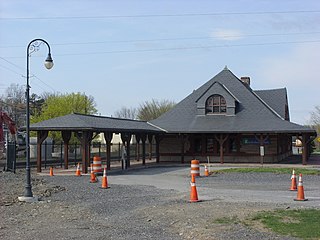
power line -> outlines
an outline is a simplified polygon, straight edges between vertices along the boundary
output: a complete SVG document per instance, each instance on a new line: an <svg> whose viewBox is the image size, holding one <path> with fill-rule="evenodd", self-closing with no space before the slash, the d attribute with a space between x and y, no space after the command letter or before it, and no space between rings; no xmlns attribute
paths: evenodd
<svg viewBox="0 0 320 240"><path fill-rule="evenodd" d="M127 15L113 15L91 16L67 16L45 17L0 17L0 20L55 20L76 19L96 19L119 18L148 18L171 17L186 17L209 16L221 16L226 15L224 16L233 15L257 15L280 14L294 14L315 13L319 13L320 10L297 10L295 11L270 11L248 12L228 12L206 13L193 13L171 14L149 14Z"/></svg>
<svg viewBox="0 0 320 240"><path fill-rule="evenodd" d="M149 52L170 51L184 50L201 49L219 48L234 47L240 47L261 46L275 45L290 44L294 44L315 43L319 43L320 41L320 40L306 40L304 41L286 41L280 42L258 43L236 44L211 45L198 46L182 47L160 48L145 49L135 50L125 50L103 51L95 52L77 53L55 54L55 56L69 56L90 55L98 55L104 54L125 53L130 53L145 52ZM22 58L20 57L6 57L9 58Z"/></svg>
<svg viewBox="0 0 320 240"><path fill-rule="evenodd" d="M18 68L22 70L26 70L25 69L18 65L0 56L0 60L1 59L13 66L16 66L14 67Z"/></svg>
<svg viewBox="0 0 320 240"><path fill-rule="evenodd" d="M7 67L0 64L0 68L1 67L16 74L22 77L23 77L23 75Z"/></svg>
<svg viewBox="0 0 320 240"><path fill-rule="evenodd" d="M206 36L207 37L186 37L168 38L148 39L116 40L103 41L83 42L78 42L60 43L52 44L52 46L76 45L87 45L94 44L115 43L126 43L147 42L168 41L193 40L213 39L226 38L230 38L239 37L243 38L248 37L255 37L276 36L280 36L301 35L320 34L320 32L296 32L292 33L277 33L255 34L246 34L230 35L232 34L226 35L222 35L218 37L214 37L214 36L210 37ZM0 48L12 48L25 47L21 45L19 45L21 46L18 45L14 46L0 46Z"/></svg>
<svg viewBox="0 0 320 240"><path fill-rule="evenodd" d="M55 92L56 90L51 86L44 81L40 79L40 78L35 75L31 73L32 75L32 77L36 78L38 80L43 84ZM25 69L14 63L2 57L0 57L0 59L1 59L14 66L17 68L24 70L25 70ZM0 64L0 66L8 70L17 74L22 77L26 77L24 75L17 72ZM42 88L42 87L37 84L36 85L38 86L45 91L46 91L46 90Z"/></svg>

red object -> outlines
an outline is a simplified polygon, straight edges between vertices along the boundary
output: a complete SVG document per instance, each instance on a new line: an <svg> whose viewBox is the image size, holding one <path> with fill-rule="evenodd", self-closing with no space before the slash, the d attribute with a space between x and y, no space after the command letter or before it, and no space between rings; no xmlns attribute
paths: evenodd
<svg viewBox="0 0 320 240"><path fill-rule="evenodd" d="M9 130L12 135L15 135L17 133L17 129L15 124L13 120L4 112L1 112L0 110L0 150L2 151L4 148L4 137L3 124L5 124L7 125Z"/></svg>
<svg viewBox="0 0 320 240"><path fill-rule="evenodd" d="M0 142L3 142L4 140L3 127L3 123L7 125L9 130L12 135L16 134L17 130L16 126L13 120L4 112L1 112L0 110Z"/></svg>

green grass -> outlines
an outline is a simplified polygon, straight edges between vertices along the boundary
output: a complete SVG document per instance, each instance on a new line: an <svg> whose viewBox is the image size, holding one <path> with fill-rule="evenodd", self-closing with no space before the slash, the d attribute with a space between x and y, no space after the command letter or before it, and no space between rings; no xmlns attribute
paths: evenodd
<svg viewBox="0 0 320 240"><path fill-rule="evenodd" d="M239 223L239 219L235 216L231 217L225 217L219 218L214 220L213 223L222 224L235 224Z"/></svg>
<svg viewBox="0 0 320 240"><path fill-rule="evenodd" d="M254 222L258 221L268 228L277 233L284 235L289 235L305 239L320 239L320 209L302 209L300 210L280 210L264 212L259 213L250 220Z"/></svg>
<svg viewBox="0 0 320 240"><path fill-rule="evenodd" d="M263 167L259 167L255 168L254 167L250 168L232 168L217 170L211 171L211 173L252 173L258 173L269 172L277 174L292 174L292 169L294 168L277 168ZM296 174L311 175L320 175L320 170L314 169L296 168L298 169L295 169Z"/></svg>

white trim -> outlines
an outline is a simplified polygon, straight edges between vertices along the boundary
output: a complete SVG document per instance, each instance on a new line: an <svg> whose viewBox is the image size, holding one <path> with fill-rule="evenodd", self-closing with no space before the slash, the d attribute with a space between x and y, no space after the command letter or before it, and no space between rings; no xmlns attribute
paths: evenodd
<svg viewBox="0 0 320 240"><path fill-rule="evenodd" d="M166 132L167 134L168 132L168 131L151 123L149 122L146 123L150 125L151 125L151 126L161 130L162 131Z"/></svg>

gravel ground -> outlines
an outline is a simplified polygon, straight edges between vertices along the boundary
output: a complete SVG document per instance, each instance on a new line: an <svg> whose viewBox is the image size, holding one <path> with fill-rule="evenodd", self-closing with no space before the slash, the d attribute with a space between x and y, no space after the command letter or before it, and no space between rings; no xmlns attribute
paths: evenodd
<svg viewBox="0 0 320 240"><path fill-rule="evenodd" d="M162 239L260 239L296 239L291 237L280 236L267 230L258 224L250 227L244 223L251 216L260 211L277 209L298 208L305 205L293 202L289 204L264 201L230 201L225 199L223 193L214 198L197 203L188 203L189 192L179 191L172 189L162 189L151 186L141 185L109 184L110 189L99 189L100 183L89 183L90 176L74 177L76 176L42 176L32 173L33 194L41 197L41 201L34 203L19 203L16 197L24 195L24 170L19 170L16 174L5 172L0 172L1 195L0 200L0 233L1 239L114 239ZM211 192L224 186L230 186L230 190L239 189L247 184L249 189L254 189L261 181L261 173L249 174L221 174L206 178L198 179L199 190L211 188ZM271 181L279 181L288 178L284 175L264 174L262 179L274 179ZM313 181L315 185L319 183L319 176L311 176L307 181ZM234 219L223 223L218 223L214 220L221 219ZM275 187L271 184L267 192ZM252 186L253 180L257 181Z"/></svg>

